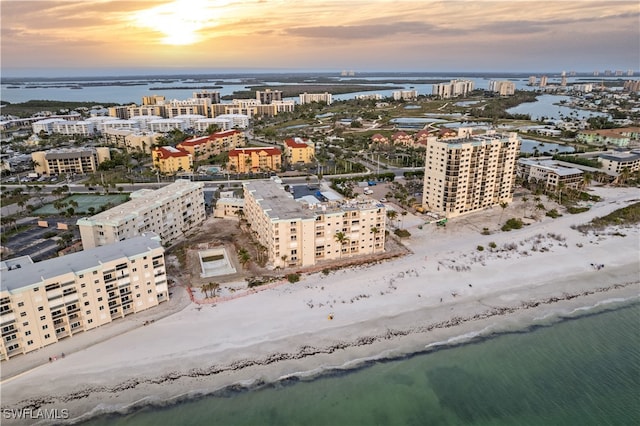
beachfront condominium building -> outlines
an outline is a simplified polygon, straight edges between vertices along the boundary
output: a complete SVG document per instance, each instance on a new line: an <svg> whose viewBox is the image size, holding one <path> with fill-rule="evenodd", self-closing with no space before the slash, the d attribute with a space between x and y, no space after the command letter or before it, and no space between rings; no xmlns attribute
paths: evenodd
<svg viewBox="0 0 640 426"><path fill-rule="evenodd" d="M182 172L191 172L193 169L193 156L185 150L170 146L164 146L160 147L157 147L152 150L153 167L161 173L171 175Z"/></svg>
<svg viewBox="0 0 640 426"><path fill-rule="evenodd" d="M489 91L494 92L502 96L510 96L515 94L515 83L510 81L503 81L491 80L489 83Z"/></svg>
<svg viewBox="0 0 640 426"><path fill-rule="evenodd" d="M273 181L255 181L244 184L244 215L251 227L251 231L260 244L265 247L269 263L276 267L305 266L315 265L320 261L344 258L360 255L380 253L384 251L386 210L383 204L367 197L351 200L336 199L322 202L316 199L313 203L296 201L281 185Z"/></svg>
<svg viewBox="0 0 640 426"><path fill-rule="evenodd" d="M601 170L606 173L619 175L625 169L629 172L636 172L640 171L640 150L638 151L615 152L598 155L598 161L600 161L602 165Z"/></svg>
<svg viewBox="0 0 640 426"><path fill-rule="evenodd" d="M287 163L292 165L295 164L307 164L312 162L315 157L315 151L313 142L307 139L295 137L297 138L292 138L284 140L284 157Z"/></svg>
<svg viewBox="0 0 640 426"><path fill-rule="evenodd" d="M512 202L516 172L516 164L521 142L516 133L503 135L490 131L483 135L472 135L468 133L460 133L467 135L457 139L438 140L432 137L427 140L423 196L423 208L446 217L453 217L498 205L504 202Z"/></svg>
<svg viewBox="0 0 640 426"><path fill-rule="evenodd" d="M256 91L256 99L262 104L270 104L274 101L282 101L282 91L278 90L265 89L264 91Z"/></svg>
<svg viewBox="0 0 640 426"><path fill-rule="evenodd" d="M556 190L561 185L566 188L572 188L576 189L582 187L584 180L584 172L574 167L567 167L559 164L553 160L538 160L522 158L518 160L516 173L524 181L533 182L547 190Z"/></svg>
<svg viewBox="0 0 640 426"><path fill-rule="evenodd" d="M332 94L327 92L323 93L312 93L310 94L305 92L299 95L299 102L301 105L310 103L315 102L321 103L325 103L329 106L332 102Z"/></svg>
<svg viewBox="0 0 640 426"><path fill-rule="evenodd" d="M157 190L141 189L130 194L131 200L120 205L87 218L82 218L77 221L84 249L111 244L150 232L158 234L165 246L170 245L187 232L202 223L205 218L205 213L203 189L204 184L200 182L194 182L184 179L179 179L173 183Z"/></svg>
<svg viewBox="0 0 640 426"><path fill-rule="evenodd" d="M230 130L226 131L213 133L207 136L197 137L188 139L178 144L177 148L191 154L194 161L199 161L204 160L219 154L224 151L228 151L245 145L245 137L244 133L238 130Z"/></svg>
<svg viewBox="0 0 640 426"><path fill-rule="evenodd" d="M103 161L110 160L110 152L108 147L98 147L96 148L62 148L43 151L33 152L31 156L34 163L34 169L36 173L48 175L57 175L63 173L75 173L80 174L97 172L98 167Z"/></svg>
<svg viewBox="0 0 640 426"><path fill-rule="evenodd" d="M459 80L455 79L446 83L434 84L432 87L432 95L437 96L444 99L459 96L466 96L470 92L474 90L474 82L470 80Z"/></svg>
<svg viewBox="0 0 640 426"><path fill-rule="evenodd" d="M163 248L155 234L148 234L107 246L95 248L35 263L27 256L2 262L2 279L0 285L0 308L2 335L0 346L0 359L4 360L45 347L60 340L111 322L119 318L145 310L169 299Z"/></svg>
<svg viewBox="0 0 640 426"><path fill-rule="evenodd" d="M245 148L239 148L229 151L229 157L227 167L229 171L240 173L275 171L280 171L282 164L282 154L281 150L277 148L259 147L249 147Z"/></svg>

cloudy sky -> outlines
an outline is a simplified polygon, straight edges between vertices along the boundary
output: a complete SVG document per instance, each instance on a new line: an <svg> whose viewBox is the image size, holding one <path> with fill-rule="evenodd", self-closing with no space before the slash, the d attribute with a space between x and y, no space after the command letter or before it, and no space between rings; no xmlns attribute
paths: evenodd
<svg viewBox="0 0 640 426"><path fill-rule="evenodd" d="M231 70L404 71L588 71L610 69L640 69L640 1L593 1L573 0L535 1L325 0L88 0L84 1L62 0L0 0L2 74L6 76L66 73L81 75L91 73L157 69L168 73L179 70L227 71Z"/></svg>

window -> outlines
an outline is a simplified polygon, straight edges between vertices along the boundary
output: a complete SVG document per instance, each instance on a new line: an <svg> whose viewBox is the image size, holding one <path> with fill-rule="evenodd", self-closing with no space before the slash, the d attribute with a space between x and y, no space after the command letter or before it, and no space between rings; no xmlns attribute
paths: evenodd
<svg viewBox="0 0 640 426"><path fill-rule="evenodd" d="M31 341L30 339L28 342L27 340L27 345L32 345L33 343L32 339Z"/></svg>
<svg viewBox="0 0 640 426"><path fill-rule="evenodd" d="M103 298L102 297L98 297L97 301L98 299L98 303L99 302L103 300Z"/></svg>
<svg viewBox="0 0 640 426"><path fill-rule="evenodd" d="M87 310L86 313L86 315L91 315L91 310Z"/></svg>
<svg viewBox="0 0 640 426"><path fill-rule="evenodd" d="M35 287L33 291L35 292L39 291L39 287L36 287L36 289Z"/></svg>
<svg viewBox="0 0 640 426"><path fill-rule="evenodd" d="M150 290L149 288L147 292L149 293L147 294L149 294L153 293L152 292L151 288Z"/></svg>
<svg viewBox="0 0 640 426"><path fill-rule="evenodd" d="M98 284L99 282L99 280L94 280L94 284Z"/></svg>
<svg viewBox="0 0 640 426"><path fill-rule="evenodd" d="M104 306L100 306L99 309L100 311L104 310Z"/></svg>
<svg viewBox="0 0 640 426"><path fill-rule="evenodd" d="M86 283L82 283L81 286L81 288L86 288Z"/></svg>
<svg viewBox="0 0 640 426"><path fill-rule="evenodd" d="M43 311L44 309L44 307L40 306L39 308L38 306L38 311Z"/></svg>
<svg viewBox="0 0 640 426"><path fill-rule="evenodd" d="M19 302L18 305L18 307L23 307L24 306L24 302Z"/></svg>
<svg viewBox="0 0 640 426"><path fill-rule="evenodd" d="M20 315L21 317L25 317L27 315L26 312L21 312Z"/></svg>
<svg viewBox="0 0 640 426"><path fill-rule="evenodd" d="M87 297L88 295L87 291L86 293L85 291L83 294L82 292L82 297Z"/></svg>
<svg viewBox="0 0 640 426"><path fill-rule="evenodd" d="M85 301L84 304L84 306L89 306L90 304L90 302L89 301Z"/></svg>
<svg viewBox="0 0 640 426"><path fill-rule="evenodd" d="M90 324L94 321L92 319L88 319L87 323Z"/></svg>
<svg viewBox="0 0 640 426"><path fill-rule="evenodd" d="M46 316L41 316L40 319L42 321L44 321L46 318Z"/></svg>
<svg viewBox="0 0 640 426"><path fill-rule="evenodd" d="M44 330L48 329L48 324L47 326L46 324L42 326L43 331Z"/></svg>
<svg viewBox="0 0 640 426"><path fill-rule="evenodd" d="M44 337L45 339L49 339L50 338L50 334L45 334Z"/></svg>
<svg viewBox="0 0 640 426"><path fill-rule="evenodd" d="M28 330L25 332L25 336L26 334L27 336L31 334L31 332L32 331Z"/></svg>

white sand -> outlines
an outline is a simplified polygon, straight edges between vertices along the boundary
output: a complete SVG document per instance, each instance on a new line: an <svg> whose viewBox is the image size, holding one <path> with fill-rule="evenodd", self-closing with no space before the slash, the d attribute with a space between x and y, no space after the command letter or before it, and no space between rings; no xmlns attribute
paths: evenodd
<svg viewBox="0 0 640 426"><path fill-rule="evenodd" d="M327 367L338 367L358 359L415 350L433 343L522 320L530 321L560 310L569 312L577 307L639 295L640 228L619 229L624 236L581 234L569 227L606 214L640 198L638 189L597 189L604 200L585 213L544 220L519 230L482 236L471 218L451 221L445 229L430 225L410 228L412 235L407 244L414 254L374 265L306 276L296 284L287 284L214 306L189 304L185 309L145 327L140 327L3 382L1 389L2 408L34 407L68 409L72 419L89 411L120 409L149 398L162 402L188 393L208 392L235 383L250 383L257 380L273 380L287 375ZM522 308L523 302L541 302L538 307ZM501 251L509 243L516 243L516 249ZM567 299L566 295L582 295L557 302L549 298ZM496 242L496 250L490 251L489 242ZM591 264L606 265L601 269L592 268ZM501 212L493 211L496 222Z"/></svg>

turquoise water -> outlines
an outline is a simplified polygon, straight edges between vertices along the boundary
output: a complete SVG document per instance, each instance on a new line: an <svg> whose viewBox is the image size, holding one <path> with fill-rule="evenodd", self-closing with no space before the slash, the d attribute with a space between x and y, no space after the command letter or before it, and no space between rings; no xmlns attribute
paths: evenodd
<svg viewBox="0 0 640 426"><path fill-rule="evenodd" d="M561 321L551 325L533 327L519 332L498 335L478 341L393 361L379 362L354 371L306 381L291 381L252 391L228 392L225 396L209 397L164 408L148 409L122 417L105 417L91 421L91 425L424 425L640 425L640 303Z"/></svg>

